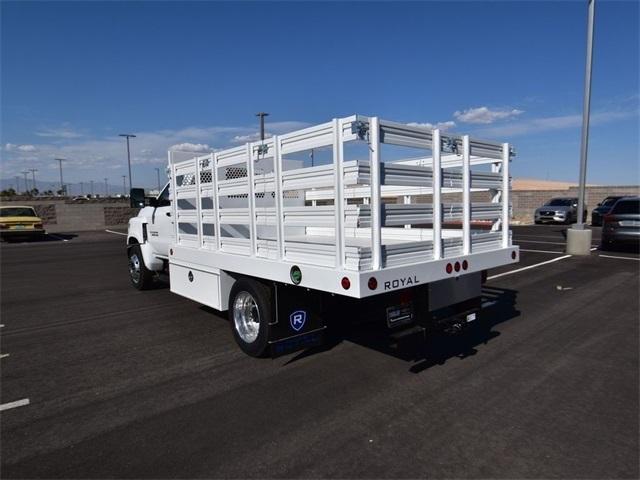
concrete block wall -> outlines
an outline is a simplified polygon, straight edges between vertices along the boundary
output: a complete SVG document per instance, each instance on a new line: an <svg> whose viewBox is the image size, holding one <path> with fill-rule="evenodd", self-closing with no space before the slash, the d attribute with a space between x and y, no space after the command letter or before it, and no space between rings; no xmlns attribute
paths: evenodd
<svg viewBox="0 0 640 480"><path fill-rule="evenodd" d="M51 199L21 199L13 201L4 199L3 205L17 204L34 206L37 212L42 219L46 229L51 232L72 232L92 230L99 230L126 226L129 218L137 215L138 209L130 208L126 200L120 200L100 199L100 201L85 201L79 202L53 198ZM514 223L532 223L534 210L553 197L565 196L578 197L578 191L577 186L564 190L520 190L512 191L511 196ZM608 195L640 195L640 188L637 184L628 186L591 186L586 188L586 202L589 212ZM472 202L487 202L491 200L489 192L472 192ZM443 194L444 203L461 202L461 194ZM426 203L431 202L431 195L419 196L419 201ZM404 198L398 197L395 202L402 203Z"/></svg>
<svg viewBox="0 0 640 480"><path fill-rule="evenodd" d="M541 206L553 197L578 197L578 187L570 187L569 189L563 190L529 190L513 191L511 197L512 197L513 217L517 220L529 223L533 221L534 210ZM585 191L585 201L587 209L589 213L607 196L620 195L640 195L640 186L632 186L588 186Z"/></svg>

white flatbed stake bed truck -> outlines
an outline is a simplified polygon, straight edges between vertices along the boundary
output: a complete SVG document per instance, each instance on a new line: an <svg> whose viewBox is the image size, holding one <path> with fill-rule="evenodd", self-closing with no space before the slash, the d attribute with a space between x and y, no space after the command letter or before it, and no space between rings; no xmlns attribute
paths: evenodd
<svg viewBox="0 0 640 480"><path fill-rule="evenodd" d="M127 242L131 283L140 290L149 288L159 274L168 271L171 291L220 311L228 311L234 338L242 350L251 356L278 355L321 343L327 319L340 319L355 308L358 317L385 321L390 329L445 326L459 327L475 319L480 307L482 276L488 269L519 261L519 247L512 245L510 228L509 167L513 152L508 144L491 142L364 116L355 115L234 148L185 159L170 151L168 169L170 181L157 198L145 198L143 189L132 189L131 204L143 208L129 223Z"/></svg>

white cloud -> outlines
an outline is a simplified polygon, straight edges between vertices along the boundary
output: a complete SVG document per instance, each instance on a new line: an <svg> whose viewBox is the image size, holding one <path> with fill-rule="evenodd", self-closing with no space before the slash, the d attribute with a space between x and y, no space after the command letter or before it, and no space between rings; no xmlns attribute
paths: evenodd
<svg viewBox="0 0 640 480"><path fill-rule="evenodd" d="M207 144L197 144L191 143L185 142L187 143L182 143L170 146L168 150L177 151L198 153L205 152L210 152L214 150Z"/></svg>
<svg viewBox="0 0 640 480"><path fill-rule="evenodd" d="M454 112L454 118L460 122L476 124L491 124L498 120L502 120L512 118L521 115L525 111L516 109L492 110L485 106L476 108L472 108L462 111L458 111Z"/></svg>
<svg viewBox="0 0 640 480"><path fill-rule="evenodd" d="M107 176L111 178L118 173L127 174L126 144L124 139L112 133L108 136L92 137L87 134L82 136L69 136L65 139L52 136L47 138L46 142L29 146L20 150L18 144L12 143L3 145L2 176L9 178L19 174L25 167L38 168L42 178L56 178L58 165L53 159L57 157L66 159L63 166L65 180L71 182L93 180ZM137 136L130 141L134 180L143 182L146 175L150 185L155 183L155 173L152 168L167 165L167 150L187 150L191 153L208 152L231 146L235 143L234 138L254 134L256 129L254 125L247 126L193 126L182 128L151 131L133 131ZM269 122L269 131L276 134L292 131L306 127L308 123L288 121L286 122ZM38 133L54 134L49 131L38 131Z"/></svg>
<svg viewBox="0 0 640 480"><path fill-rule="evenodd" d="M249 133L251 134L242 135L238 135L232 138L232 142L235 143L243 143L254 142L260 140L260 132ZM265 138L268 138L272 136L272 134L265 132Z"/></svg>
<svg viewBox="0 0 640 480"><path fill-rule="evenodd" d="M35 134L41 137L46 137L66 139L73 139L82 137L84 135L66 126L56 128L43 128Z"/></svg>
<svg viewBox="0 0 640 480"><path fill-rule="evenodd" d="M411 122L407 124L410 126L415 126L424 127L430 129L439 129L445 131L455 127L456 125L455 121L449 120L451 121L439 122L435 124L429 123L430 122L425 123Z"/></svg>
<svg viewBox="0 0 640 480"><path fill-rule="evenodd" d="M39 150L36 146L27 144L18 145L16 144L8 143L4 146L6 151L28 152L35 152Z"/></svg>
<svg viewBox="0 0 640 480"><path fill-rule="evenodd" d="M582 114L567 115L537 118L515 123L499 126L484 128L474 132L479 135L496 137L515 136L548 131L580 127L582 123ZM599 125L639 115L637 111L605 111L603 112L597 112L592 114L590 120L590 125Z"/></svg>

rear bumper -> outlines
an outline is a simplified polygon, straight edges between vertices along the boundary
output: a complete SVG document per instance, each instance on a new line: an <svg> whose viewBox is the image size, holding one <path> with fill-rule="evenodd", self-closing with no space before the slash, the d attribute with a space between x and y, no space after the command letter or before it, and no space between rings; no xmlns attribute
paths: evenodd
<svg viewBox="0 0 640 480"><path fill-rule="evenodd" d="M4 238L10 238L27 237L44 235L47 231L43 229L11 229L9 230L0 230L0 236Z"/></svg>

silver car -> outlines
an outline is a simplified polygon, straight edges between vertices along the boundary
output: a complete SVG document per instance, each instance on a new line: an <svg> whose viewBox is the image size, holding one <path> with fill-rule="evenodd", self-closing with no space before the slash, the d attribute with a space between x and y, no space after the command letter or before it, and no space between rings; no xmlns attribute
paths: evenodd
<svg viewBox="0 0 640 480"><path fill-rule="evenodd" d="M543 206L536 209L534 216L534 221L536 224L547 223L563 223L568 224L578 221L577 215L578 199L571 197L558 197L550 200ZM586 219L586 209L585 211L585 221Z"/></svg>
<svg viewBox="0 0 640 480"><path fill-rule="evenodd" d="M603 224L601 240L601 249L607 249L620 244L624 244L640 246L640 197L625 197L618 200L608 214L603 217Z"/></svg>

